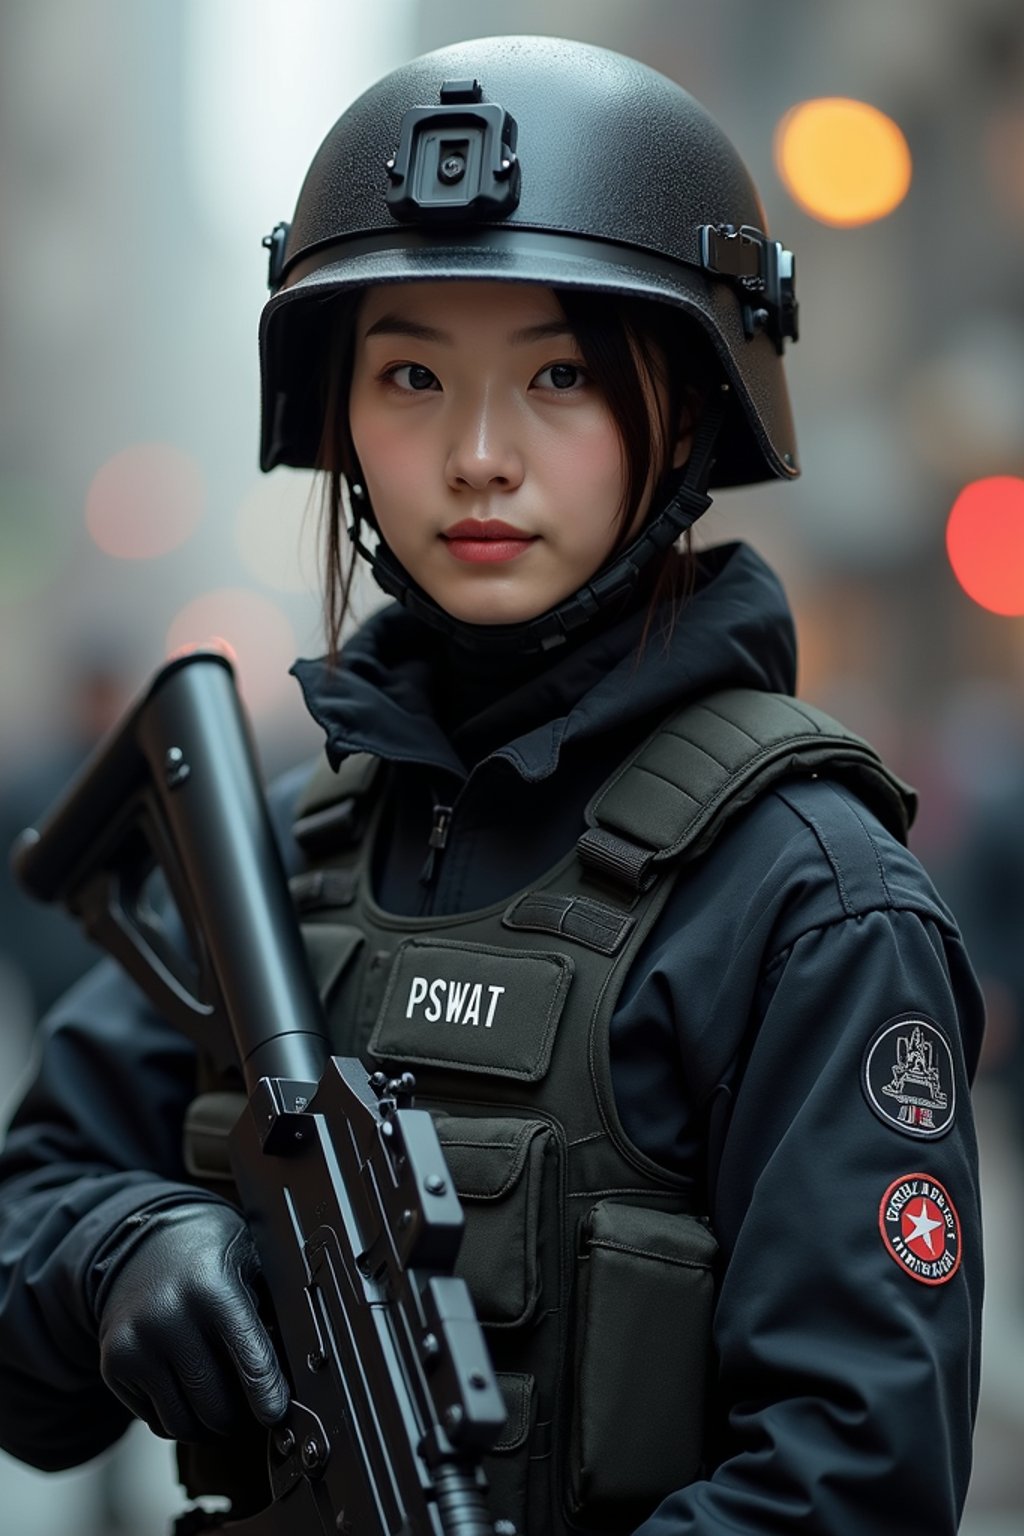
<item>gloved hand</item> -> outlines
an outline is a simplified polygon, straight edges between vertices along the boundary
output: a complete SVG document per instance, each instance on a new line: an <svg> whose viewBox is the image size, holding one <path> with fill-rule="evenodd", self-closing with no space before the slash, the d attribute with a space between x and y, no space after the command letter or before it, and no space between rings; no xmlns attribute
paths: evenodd
<svg viewBox="0 0 1024 1536"><path fill-rule="evenodd" d="M228 1203L198 1202L140 1212L126 1220L104 1245L92 1267L89 1290L98 1333L101 1375L110 1389L159 1436L186 1441L209 1439L211 1432L227 1435L252 1427L250 1413L268 1427L284 1416L290 1395L268 1333L258 1313L252 1285L260 1270L256 1249L243 1217Z"/></svg>

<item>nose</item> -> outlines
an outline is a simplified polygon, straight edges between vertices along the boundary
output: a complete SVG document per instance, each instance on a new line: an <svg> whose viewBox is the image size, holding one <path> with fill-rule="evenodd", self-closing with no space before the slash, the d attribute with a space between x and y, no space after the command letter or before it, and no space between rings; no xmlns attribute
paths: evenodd
<svg viewBox="0 0 1024 1536"><path fill-rule="evenodd" d="M504 491L514 490L522 482L525 465L513 429L512 413L503 409L491 391L485 389L478 397L465 403L452 423L452 435L445 468L447 482L453 489L479 491L489 489Z"/></svg>

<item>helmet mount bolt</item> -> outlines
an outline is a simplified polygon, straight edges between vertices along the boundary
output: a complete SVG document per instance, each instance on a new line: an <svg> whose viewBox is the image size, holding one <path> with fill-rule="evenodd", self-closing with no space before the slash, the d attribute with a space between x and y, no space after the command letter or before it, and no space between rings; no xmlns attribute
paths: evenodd
<svg viewBox="0 0 1024 1536"><path fill-rule="evenodd" d="M441 162L438 174L440 180L446 184L454 184L462 179L466 171L466 160L460 155L449 155Z"/></svg>

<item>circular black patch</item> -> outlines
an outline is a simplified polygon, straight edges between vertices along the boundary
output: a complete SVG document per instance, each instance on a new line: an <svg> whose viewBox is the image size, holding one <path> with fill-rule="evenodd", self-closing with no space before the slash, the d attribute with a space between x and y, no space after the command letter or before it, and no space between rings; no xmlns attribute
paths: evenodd
<svg viewBox="0 0 1024 1536"><path fill-rule="evenodd" d="M933 1139L944 1135L952 1126L955 1113L955 1081L952 1049L944 1032L933 1022L917 1014L904 1014L883 1024L866 1047L862 1070L862 1085L868 1104L881 1120L911 1137Z"/></svg>

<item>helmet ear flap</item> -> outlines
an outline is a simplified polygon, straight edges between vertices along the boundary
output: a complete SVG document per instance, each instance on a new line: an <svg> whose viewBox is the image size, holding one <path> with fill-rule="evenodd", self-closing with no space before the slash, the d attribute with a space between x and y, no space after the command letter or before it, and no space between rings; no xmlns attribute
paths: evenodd
<svg viewBox="0 0 1024 1536"><path fill-rule="evenodd" d="M348 399L353 359L354 318L363 293L355 289L304 307L300 306L290 326L279 331L273 343L282 363L277 375L288 387L277 391L274 403L275 418L282 420L285 435L305 434L306 452L300 462L282 454L260 463L265 470L283 462L330 473L338 471L348 484L363 481L348 427ZM264 382L264 411L267 407L266 378ZM271 437L270 452L274 451L276 437Z"/></svg>
<svg viewBox="0 0 1024 1536"><path fill-rule="evenodd" d="M261 339L261 349L272 361L263 368L262 408L265 427L260 463L265 472L281 463L301 467L331 467L333 452L331 424L341 403L334 370L336 349L332 342L325 345L322 333L324 311L322 305L296 306L287 326L276 326L271 346Z"/></svg>

